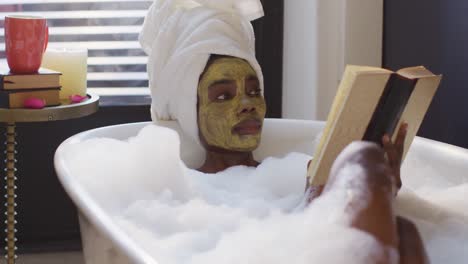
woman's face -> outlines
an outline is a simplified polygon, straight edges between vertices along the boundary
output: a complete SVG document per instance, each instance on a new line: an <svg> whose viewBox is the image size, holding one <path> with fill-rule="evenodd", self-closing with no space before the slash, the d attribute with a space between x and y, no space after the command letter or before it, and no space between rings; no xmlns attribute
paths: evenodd
<svg viewBox="0 0 468 264"><path fill-rule="evenodd" d="M205 71L199 83L198 90L198 123L201 139L208 146L234 151L251 151L255 149L260 142L261 132L263 121L266 111L266 107L264 99L261 93L259 81L256 72L245 60L230 57L216 59Z"/></svg>

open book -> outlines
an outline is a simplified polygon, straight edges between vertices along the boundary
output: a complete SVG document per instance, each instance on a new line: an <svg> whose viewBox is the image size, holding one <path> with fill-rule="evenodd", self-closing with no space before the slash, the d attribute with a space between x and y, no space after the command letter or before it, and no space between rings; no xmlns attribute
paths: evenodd
<svg viewBox="0 0 468 264"><path fill-rule="evenodd" d="M340 152L351 142L357 140L369 140L381 145L383 134L389 134L394 141L399 127L402 122L408 122L408 128L404 150L404 157L418 130L441 80L441 75L435 75L422 66L416 67L404 68L396 72L376 67L359 66L349 65L346 69L335 98L320 142L315 152L313 160L307 174L312 186L322 185L326 183L332 164Z"/></svg>

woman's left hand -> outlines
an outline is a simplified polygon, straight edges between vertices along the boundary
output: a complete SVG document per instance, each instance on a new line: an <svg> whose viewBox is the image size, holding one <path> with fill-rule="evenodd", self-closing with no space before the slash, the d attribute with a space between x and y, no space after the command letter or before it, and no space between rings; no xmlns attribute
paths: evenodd
<svg viewBox="0 0 468 264"><path fill-rule="evenodd" d="M399 128L397 136L394 143L391 140L389 135L385 134L382 139L383 147L385 151L387 158L388 163L393 173L394 178L396 186L399 190L402 185L400 174L400 169L403 157L404 148L406 135L407 135L408 124L403 122Z"/></svg>
<svg viewBox="0 0 468 264"><path fill-rule="evenodd" d="M307 177L306 178L305 194L307 197L307 202L308 204L312 202L315 199L320 196L324 188L324 185L315 186L311 186L310 183L310 179L311 178ZM309 168L312 162L310 159L307 165L307 170L309 170Z"/></svg>

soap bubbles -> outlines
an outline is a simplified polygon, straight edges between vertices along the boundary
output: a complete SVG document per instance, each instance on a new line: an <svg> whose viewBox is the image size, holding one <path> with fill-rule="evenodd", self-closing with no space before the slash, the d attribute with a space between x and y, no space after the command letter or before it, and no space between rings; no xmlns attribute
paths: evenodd
<svg viewBox="0 0 468 264"><path fill-rule="evenodd" d="M188 168L179 159L179 141L176 133L168 129L150 125L142 130L137 136L126 141L110 139L94 139L68 146L66 159L72 173L91 196L134 241L162 264L241 263L269 264L276 263L348 263L352 259L354 263L374 263L384 258L397 262L395 250L384 247L367 233L346 226L348 217L340 207L345 203L340 195L324 195L304 210L297 210L303 198L307 162L312 157L298 153L290 153L282 157L267 158L256 168L237 166L216 174L204 174ZM418 227L432 263L468 263L468 254L462 250L468 248L468 215L466 208L468 189L468 178L445 177L438 168L431 167L416 155L409 155L402 171L404 185L395 202L396 213L412 220ZM446 169L446 173L461 174Z"/></svg>

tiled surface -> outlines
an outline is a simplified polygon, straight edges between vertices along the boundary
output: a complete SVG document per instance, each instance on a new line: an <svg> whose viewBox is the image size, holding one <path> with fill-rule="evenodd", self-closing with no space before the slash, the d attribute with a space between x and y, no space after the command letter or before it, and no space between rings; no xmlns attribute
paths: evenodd
<svg viewBox="0 0 468 264"><path fill-rule="evenodd" d="M24 264L84 264L84 260L83 257L82 252L62 252L60 253L54 253L34 254L30 254L20 255L18 259L17 258L17 263ZM1 264L5 262L0 262Z"/></svg>

